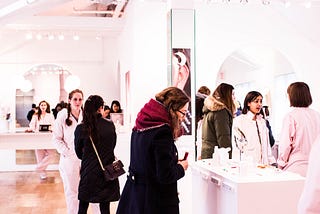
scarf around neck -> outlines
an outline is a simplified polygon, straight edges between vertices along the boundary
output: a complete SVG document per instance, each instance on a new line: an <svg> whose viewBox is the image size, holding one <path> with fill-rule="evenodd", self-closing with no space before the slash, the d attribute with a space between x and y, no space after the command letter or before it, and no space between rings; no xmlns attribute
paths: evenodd
<svg viewBox="0 0 320 214"><path fill-rule="evenodd" d="M158 126L166 124L170 126L170 120L169 113L164 105L157 101L153 99L150 99L150 101L144 105L144 106L140 111L137 116L137 118L135 124L134 130L141 130Z"/></svg>

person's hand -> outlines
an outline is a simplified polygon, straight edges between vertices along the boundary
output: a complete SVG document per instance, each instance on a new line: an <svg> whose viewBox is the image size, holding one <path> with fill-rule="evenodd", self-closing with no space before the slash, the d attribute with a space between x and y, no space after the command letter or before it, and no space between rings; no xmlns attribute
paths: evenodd
<svg viewBox="0 0 320 214"><path fill-rule="evenodd" d="M185 169L183 170L187 170L188 166L188 160L182 160L177 163L179 164Z"/></svg>
<svg viewBox="0 0 320 214"><path fill-rule="evenodd" d="M32 133L33 131L33 130L29 128L24 131L27 133Z"/></svg>

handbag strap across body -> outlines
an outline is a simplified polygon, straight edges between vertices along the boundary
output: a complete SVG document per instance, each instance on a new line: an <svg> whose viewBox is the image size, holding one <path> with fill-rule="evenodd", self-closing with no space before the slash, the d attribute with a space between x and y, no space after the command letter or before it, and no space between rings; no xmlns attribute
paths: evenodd
<svg viewBox="0 0 320 214"><path fill-rule="evenodd" d="M94 144L91 136L89 136L91 142L97 157L100 165L103 171L105 171L105 168L104 168L100 158L98 154L97 150Z"/></svg>

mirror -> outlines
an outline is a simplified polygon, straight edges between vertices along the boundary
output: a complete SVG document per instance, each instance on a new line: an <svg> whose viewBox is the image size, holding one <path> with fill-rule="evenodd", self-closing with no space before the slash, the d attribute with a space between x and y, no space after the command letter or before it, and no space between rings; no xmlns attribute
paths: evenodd
<svg viewBox="0 0 320 214"><path fill-rule="evenodd" d="M297 78L293 68L291 64L285 56L280 52L278 50L263 46L249 46L234 51L227 57L221 66L216 79L216 83L217 85L223 82L227 82L233 85L235 88L236 99L243 105L244 98L249 91L255 90L260 92L263 96L263 105L269 106L270 112L270 122L276 139L281 130L282 122L282 118L289 107L289 103L286 96L286 90L289 84L296 80ZM272 109L278 109L275 111Z"/></svg>
<svg viewBox="0 0 320 214"><path fill-rule="evenodd" d="M67 101L68 93L66 89L76 87L76 85L70 87L70 83L77 83L77 81L69 78L73 77L69 71L58 65L52 64L43 64L34 66L23 75L23 80L21 80L21 88L16 90L16 127L26 127L30 124L26 117L27 113L31 109L32 103L38 104L40 101L45 100L50 104L50 108L53 109L59 101Z"/></svg>

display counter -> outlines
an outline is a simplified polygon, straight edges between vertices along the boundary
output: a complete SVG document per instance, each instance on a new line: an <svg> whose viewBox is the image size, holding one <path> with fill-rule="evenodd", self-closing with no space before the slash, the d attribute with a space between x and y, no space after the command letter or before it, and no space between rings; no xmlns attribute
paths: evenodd
<svg viewBox="0 0 320 214"><path fill-rule="evenodd" d="M26 132L18 131L20 132L5 133L1 133L0 136L0 148L1 150L6 149L22 150L37 149L55 149L54 145L52 142L52 132L41 132L33 133L35 132L28 133L24 133Z"/></svg>
<svg viewBox="0 0 320 214"><path fill-rule="evenodd" d="M0 171L31 171L36 168L36 164L16 164L17 157L16 159L16 150L23 150L46 149L55 149L54 145L52 142L52 132L41 132L33 133L35 132L27 133L21 129L14 132L0 133L0 154L3 161L0 162ZM48 170L54 170L58 169L57 163L48 165Z"/></svg>
<svg viewBox="0 0 320 214"><path fill-rule="evenodd" d="M47 149L55 149L55 145L52 141L52 132L25 133L23 129L18 129L14 132L0 133L0 153L2 161L0 163L0 171L33 171L37 165L33 164L17 164L16 160L17 158L16 154L16 150L24 150ZM127 168L129 163L130 145L130 133L126 133L122 132L117 134L117 145L115 149L115 153L118 158L122 160ZM58 170L58 163L48 165L48 170Z"/></svg>
<svg viewBox="0 0 320 214"><path fill-rule="evenodd" d="M303 188L305 178L297 174L283 171L270 167L261 168L254 166L246 170L245 176L240 172L239 167L235 162L230 161L224 166L213 166L212 159L204 159L191 164L192 174L193 213L209 214L268 214L297 213L297 204Z"/></svg>

